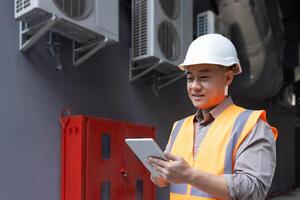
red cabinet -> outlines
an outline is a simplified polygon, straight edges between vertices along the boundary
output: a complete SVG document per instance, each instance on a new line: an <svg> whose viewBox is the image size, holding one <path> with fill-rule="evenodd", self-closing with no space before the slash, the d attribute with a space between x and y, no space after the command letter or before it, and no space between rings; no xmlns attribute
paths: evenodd
<svg viewBox="0 0 300 200"><path fill-rule="evenodd" d="M155 131L154 127L129 123L120 121L78 115L61 118L62 130L62 188L61 200L155 200L155 187L149 178L150 174L124 142L125 138L148 137L155 138Z"/></svg>

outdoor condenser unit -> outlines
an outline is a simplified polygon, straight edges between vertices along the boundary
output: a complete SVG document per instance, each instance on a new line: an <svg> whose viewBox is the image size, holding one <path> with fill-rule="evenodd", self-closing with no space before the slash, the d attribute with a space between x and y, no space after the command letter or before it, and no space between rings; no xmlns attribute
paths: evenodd
<svg viewBox="0 0 300 200"><path fill-rule="evenodd" d="M91 49L95 52L107 44L113 42L118 42L119 38L119 0L15 0L15 19L22 22L20 34L20 50L25 51L44 34L49 31L62 35L80 44L85 45L83 49L77 49L77 51Z"/></svg>
<svg viewBox="0 0 300 200"><path fill-rule="evenodd" d="M162 73L169 74L177 70L178 65L183 62L186 53L189 45L192 41L193 37L193 0L132 0L132 61L134 65L131 70L131 81L139 78L152 70L158 71Z"/></svg>
<svg viewBox="0 0 300 200"><path fill-rule="evenodd" d="M218 33L228 38L230 38L230 27L220 18L212 11L209 10L209 11L202 12L198 14L197 15L197 37L198 37L202 35L214 33Z"/></svg>

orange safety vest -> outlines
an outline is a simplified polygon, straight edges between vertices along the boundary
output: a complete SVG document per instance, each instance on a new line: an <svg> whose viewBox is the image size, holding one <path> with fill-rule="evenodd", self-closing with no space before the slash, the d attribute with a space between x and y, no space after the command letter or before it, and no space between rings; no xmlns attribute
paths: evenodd
<svg viewBox="0 0 300 200"><path fill-rule="evenodd" d="M171 154L180 156L186 160L193 167L202 171L216 175L233 174L234 165L236 152L244 140L250 133L252 129L255 125L259 118L267 122L266 117L266 112L263 110L248 110L233 104L227 108L214 120L202 142L198 152L196 158L193 157L194 127L193 119L195 115L190 116L174 123L171 135L169 141ZM170 200L206 200L217 199L217 198L194 187L188 184L170 184ZM274 135L276 141L278 133L276 128L270 126Z"/></svg>

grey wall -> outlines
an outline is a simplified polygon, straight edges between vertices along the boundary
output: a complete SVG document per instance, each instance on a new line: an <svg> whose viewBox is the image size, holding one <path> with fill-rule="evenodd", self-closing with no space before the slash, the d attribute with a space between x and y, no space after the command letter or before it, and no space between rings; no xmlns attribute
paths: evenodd
<svg viewBox="0 0 300 200"><path fill-rule="evenodd" d="M100 51L85 63L78 68L71 66L71 42L63 39L62 51L63 63L66 67L60 72L56 72L54 60L45 48L46 38L41 39L34 47L24 54L18 52L18 24L13 18L14 11L13 7L14 1L10 0L0 0L0 20L1 24L0 35L1 40L0 49L0 59L1 63L0 74L0 200L15 200L19 199L28 200L36 199L51 200L59 199L60 183L60 128L58 119L62 108L67 107L75 114L85 114L157 126L158 140L160 144L164 148L173 121L182 117L193 111L186 94L184 82L179 82L161 92L159 97L155 96L150 86L145 86L139 83L133 85L129 83L128 61L130 38L130 9L124 5L120 3L120 43ZM160 196L166 194L159 192Z"/></svg>
<svg viewBox="0 0 300 200"><path fill-rule="evenodd" d="M164 147L173 121L194 112L185 92L185 84L183 80L160 92L160 96L156 97L152 91L151 86L146 86L140 83L132 84L128 83L128 63L130 40L130 8L120 3L120 43L102 50L78 68L71 66L71 43L67 40L62 40L62 53L64 68L61 72L55 72L55 61L45 48L46 38L41 39L34 47L24 54L18 52L18 24L13 18L14 11L13 7L14 1L10 0L0 0L0 59L1 63L0 72L0 200L15 200L19 199L28 200L38 199L49 200L58 200L60 191L60 128L58 120L62 108L67 107L75 114L85 114L152 125L157 128L159 144ZM165 199L168 195L166 190L159 190L157 199ZM251 104L246 101L239 101L244 105ZM265 106L265 104L251 102L255 105Z"/></svg>

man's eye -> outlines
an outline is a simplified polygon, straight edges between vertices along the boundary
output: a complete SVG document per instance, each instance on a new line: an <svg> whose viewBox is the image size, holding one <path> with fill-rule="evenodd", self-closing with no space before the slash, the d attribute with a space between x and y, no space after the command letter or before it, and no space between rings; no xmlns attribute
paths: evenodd
<svg viewBox="0 0 300 200"><path fill-rule="evenodd" d="M193 81L195 79L192 77L187 77L188 82L189 81Z"/></svg>
<svg viewBox="0 0 300 200"><path fill-rule="evenodd" d="M199 78L204 79L209 79L211 77L207 76L202 76Z"/></svg>

